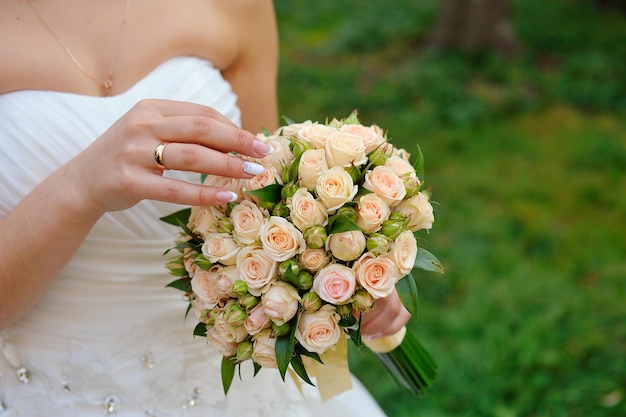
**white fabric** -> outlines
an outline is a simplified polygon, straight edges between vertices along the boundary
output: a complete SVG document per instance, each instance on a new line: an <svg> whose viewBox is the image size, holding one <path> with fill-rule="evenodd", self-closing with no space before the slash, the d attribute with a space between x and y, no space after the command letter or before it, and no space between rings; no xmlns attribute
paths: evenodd
<svg viewBox="0 0 626 417"><path fill-rule="evenodd" d="M179 206L146 200L129 210L107 214L96 225L76 254L35 309L13 327L0 333L0 417L34 416L61 417L106 417L105 398L114 397L114 416L238 416L382 416L382 411L357 380L352 391L321 405L314 389L305 390L306 399L295 389L292 381L283 382L275 370L262 370L254 379L248 367L243 374L243 383L236 377L226 400L221 387L219 354L202 338L192 337L193 323L183 321L186 305L178 291L164 287L172 278L165 270L163 252L172 245L176 230L159 221L159 217L177 210ZM241 121L235 95L221 75L209 62L196 57L176 57L161 64L125 93L108 98L47 91L21 91L0 95L0 217L4 217L27 193L48 175L87 146L142 98L162 98L198 102L215 108L237 123ZM17 373L21 367L29 371L28 383L19 382ZM198 175L187 175L187 180L198 181Z"/></svg>

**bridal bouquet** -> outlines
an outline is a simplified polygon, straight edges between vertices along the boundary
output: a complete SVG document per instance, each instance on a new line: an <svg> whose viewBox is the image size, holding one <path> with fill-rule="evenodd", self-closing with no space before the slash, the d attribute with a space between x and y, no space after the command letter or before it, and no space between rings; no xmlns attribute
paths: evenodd
<svg viewBox="0 0 626 417"><path fill-rule="evenodd" d="M344 340L349 339L361 348L360 318L362 313L372 308L375 300L389 295L397 288L406 307L415 315L417 300L416 284L411 273L415 267L443 273L443 269L436 257L418 245L415 231L431 229L434 219L429 193L423 186L423 158L418 146L414 163L409 163L409 153L392 145L380 127L361 125L355 112L347 118L323 123L307 121L300 123L289 122L275 132L259 134L260 139L272 145L275 151L257 162L265 167L264 173L245 180L209 175L203 177L203 184L227 188L240 196L238 201L219 207L190 207L161 219L182 229L175 249L177 256L168 262L168 270L178 278L169 285L185 292L189 305L186 313L193 312L198 322L193 333L208 339L222 354L222 380L225 392L229 389L237 367L244 361L253 361L255 373L262 368L277 368L284 379L288 369L310 385L312 369L319 385L326 361L333 361ZM417 394L422 394L431 384L438 370L432 358L410 333L402 333L386 350L375 347L390 343L386 338L369 344L393 377Z"/></svg>

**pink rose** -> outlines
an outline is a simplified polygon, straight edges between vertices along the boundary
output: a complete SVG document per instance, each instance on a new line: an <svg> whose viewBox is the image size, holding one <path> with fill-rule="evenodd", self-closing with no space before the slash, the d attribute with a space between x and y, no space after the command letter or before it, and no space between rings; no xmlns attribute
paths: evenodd
<svg viewBox="0 0 626 417"><path fill-rule="evenodd" d="M430 204L428 195L422 192L420 192L414 196L407 199L394 208L394 211L396 211L408 218L408 230L415 231L423 229L431 229L434 221L434 214L432 205Z"/></svg>
<svg viewBox="0 0 626 417"><path fill-rule="evenodd" d="M298 167L298 175L300 184L311 191L315 190L317 180L324 171L328 169L328 165L326 161L325 152L323 149L310 149L303 152Z"/></svg>
<svg viewBox="0 0 626 417"><path fill-rule="evenodd" d="M330 251L334 257L343 261L351 261L357 259L362 254L366 247L366 238L363 232L356 230L350 231L333 234L330 235L326 243L326 249Z"/></svg>
<svg viewBox="0 0 626 417"><path fill-rule="evenodd" d="M399 273L397 268L390 258L383 256L377 256L367 251L363 256L356 261L353 267L358 283L372 295L376 299L385 297L391 294L399 277Z"/></svg>
<svg viewBox="0 0 626 417"><path fill-rule="evenodd" d="M204 307L212 308L221 300L222 296L216 283L216 275L224 268L221 266L216 265L207 271L198 268L191 280L191 287L194 294L205 303Z"/></svg>
<svg viewBox="0 0 626 417"><path fill-rule="evenodd" d="M299 343L308 351L321 354L338 343L342 330L338 323L338 319L333 306L329 305L323 305L320 309L313 313L303 312L299 321L295 336Z"/></svg>
<svg viewBox="0 0 626 417"><path fill-rule="evenodd" d="M292 223L281 217L276 216L272 216L269 220L265 222L260 231L260 240L264 250L268 257L277 262L280 262L293 257L301 252L305 249L306 245L302 234Z"/></svg>
<svg viewBox="0 0 626 417"><path fill-rule="evenodd" d="M254 362L265 368L277 368L275 348L276 338L272 336L271 329L267 329L260 332L253 337L253 349L252 358Z"/></svg>
<svg viewBox="0 0 626 417"><path fill-rule="evenodd" d="M227 358L232 357L236 352L238 344L234 342L228 341L223 338L215 327L211 327L207 329L206 337L208 341L219 351L221 355Z"/></svg>
<svg viewBox="0 0 626 417"><path fill-rule="evenodd" d="M235 265L237 254L240 249L230 234L226 233L208 233L202 246L202 254L212 263L221 263L225 265Z"/></svg>
<svg viewBox="0 0 626 417"><path fill-rule="evenodd" d="M249 312L247 317L243 324L247 331L251 335L255 335L262 330L267 328L271 325L271 321L265 312L264 306L260 304L255 307Z"/></svg>
<svg viewBox="0 0 626 417"><path fill-rule="evenodd" d="M377 166L366 173L363 187L373 192L377 195L391 207L392 207L398 204L404 199L406 192L403 181L395 174L391 168L384 166Z"/></svg>
<svg viewBox="0 0 626 417"><path fill-rule="evenodd" d="M253 295L258 296L269 287L270 284L277 279L277 263L272 259L268 255L261 247L255 246L250 246L242 248L237 257L237 268L239 269L240 277L247 284L249 292Z"/></svg>
<svg viewBox="0 0 626 417"><path fill-rule="evenodd" d="M259 232L265 218L265 216L255 203L246 200L235 206L230 213L230 218L234 227L233 232L233 236L237 242L243 245L248 245L253 243L257 240Z"/></svg>
<svg viewBox="0 0 626 417"><path fill-rule="evenodd" d="M314 198L312 194L308 192L307 188L299 188L292 197L288 206L290 210L290 216L293 223L302 233L312 226L319 225L325 226L328 222L328 215L323 204Z"/></svg>
<svg viewBox="0 0 626 417"><path fill-rule="evenodd" d="M408 161L403 158L399 156L391 156L386 160L385 166L389 167L396 175L402 179L409 178L417 178L416 173L412 165Z"/></svg>
<svg viewBox="0 0 626 417"><path fill-rule="evenodd" d="M299 303L301 299L296 288L286 282L278 281L269 287L269 288L262 296L262 304L265 309L265 313L272 321L278 325L283 325L296 315L299 307Z"/></svg>
<svg viewBox="0 0 626 417"><path fill-rule="evenodd" d="M220 208L213 206L192 206L187 226L192 232L205 238L207 234L218 231L216 225L217 220L226 216Z"/></svg>
<svg viewBox="0 0 626 417"><path fill-rule="evenodd" d="M388 219L391 213L389 206L379 197L373 193L360 196L357 206L357 215L356 224L368 234L376 231L381 227L383 222Z"/></svg>
<svg viewBox="0 0 626 417"><path fill-rule="evenodd" d="M315 276L313 282L313 291L318 294L321 299L332 304L342 304L349 300L355 292L356 282L355 275L353 270L341 264L333 263L321 269Z"/></svg>

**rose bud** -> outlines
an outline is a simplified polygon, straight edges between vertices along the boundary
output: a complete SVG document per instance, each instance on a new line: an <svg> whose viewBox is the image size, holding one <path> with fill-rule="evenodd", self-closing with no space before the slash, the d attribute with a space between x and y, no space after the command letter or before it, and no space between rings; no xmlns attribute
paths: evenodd
<svg viewBox="0 0 626 417"><path fill-rule="evenodd" d="M193 256L193 263L197 265L199 267L204 270L209 270L213 265L202 253L198 253Z"/></svg>
<svg viewBox="0 0 626 417"><path fill-rule="evenodd" d="M285 201L286 201L292 197L300 187L296 184L293 182L288 182L282 187L281 192L281 198Z"/></svg>
<svg viewBox="0 0 626 417"><path fill-rule="evenodd" d="M243 307L237 304L230 304L225 308L224 315L224 320L233 327L237 327L242 326L247 316L246 313L243 308Z"/></svg>
<svg viewBox="0 0 626 417"><path fill-rule="evenodd" d="M316 249L324 248L328 237L326 230L323 226L313 226L305 231L303 235L306 243L309 248Z"/></svg>
<svg viewBox="0 0 626 417"><path fill-rule="evenodd" d="M238 280L233 283L232 288L233 293L234 293L239 296L244 296L248 291L248 287L246 282L242 280Z"/></svg>
<svg viewBox="0 0 626 417"><path fill-rule="evenodd" d="M370 162L375 166L385 165L387 161L390 156L388 149L388 143L383 143L371 152L368 156Z"/></svg>
<svg viewBox="0 0 626 417"><path fill-rule="evenodd" d="M259 299L253 295L249 293L247 293L239 297L238 301L241 306L247 311L248 311L253 308L259 303Z"/></svg>
<svg viewBox="0 0 626 417"><path fill-rule="evenodd" d="M267 201L268 200L259 199L257 204L259 208L269 210L267 211L271 211L273 209L276 204L275 202Z"/></svg>
<svg viewBox="0 0 626 417"><path fill-rule="evenodd" d="M389 251L390 247L391 240L384 235L379 233L374 233L369 235L367 239L366 246L367 250L377 255L381 255L385 254Z"/></svg>
<svg viewBox="0 0 626 417"><path fill-rule="evenodd" d="M361 311L366 311L372 308L374 304L374 299L370 293L366 289L361 288L354 294L353 299L353 303L354 307Z"/></svg>
<svg viewBox="0 0 626 417"><path fill-rule="evenodd" d="M280 202L276 204L272 210L272 214L273 216L277 216L285 218L289 216L290 215L290 211L288 207L285 203L281 202Z"/></svg>
<svg viewBox="0 0 626 417"><path fill-rule="evenodd" d="M306 271L301 271L298 276L297 279L296 286L300 289L307 290L311 288L313 284L313 276L310 272Z"/></svg>
<svg viewBox="0 0 626 417"><path fill-rule="evenodd" d="M166 266L170 273L176 276L184 276L188 275L187 269L185 267L184 262L181 258L177 258L167 262Z"/></svg>
<svg viewBox="0 0 626 417"><path fill-rule="evenodd" d="M323 302L319 296L314 292L306 292L302 297L301 303L303 308L308 312L312 313L318 310L323 304Z"/></svg>
<svg viewBox="0 0 626 417"><path fill-rule="evenodd" d="M406 230L406 220L393 220L391 219L384 221L381 229L381 233L389 238L389 239L394 240L401 233Z"/></svg>
<svg viewBox="0 0 626 417"><path fill-rule="evenodd" d="M347 317L352 315L352 304L350 303L346 304L337 305L336 308L336 312L342 317Z"/></svg>
<svg viewBox="0 0 626 417"><path fill-rule="evenodd" d="M419 179L412 177L408 176L407 178L402 177L406 192L406 194L405 198L409 198L415 195L419 192L421 185Z"/></svg>
<svg viewBox="0 0 626 417"><path fill-rule="evenodd" d="M348 172L354 183L358 183L361 177L361 170L357 167L353 165L349 165L351 166L345 167L346 172Z"/></svg>
<svg viewBox="0 0 626 417"><path fill-rule="evenodd" d="M332 234L329 238L326 247L331 252L334 257L343 261L351 261L357 259L365 249L366 245L366 238L363 232L356 230Z"/></svg>
<svg viewBox="0 0 626 417"><path fill-rule="evenodd" d="M230 233L234 230L234 226L230 218L226 217L225 218L221 218L216 221L216 227L218 232L221 233Z"/></svg>
<svg viewBox="0 0 626 417"><path fill-rule="evenodd" d="M253 349L253 343L247 340L245 340L238 345L235 358L236 362L242 362L251 358L252 357Z"/></svg>
<svg viewBox="0 0 626 417"><path fill-rule="evenodd" d="M356 222L357 216L357 211L355 207L345 205L343 206L337 210L336 214L345 216L351 220Z"/></svg>
<svg viewBox="0 0 626 417"><path fill-rule="evenodd" d="M298 262L294 259L289 259L280 263L278 268L278 272L281 277L282 278L287 281L290 282L298 276L300 272L300 268Z"/></svg>
<svg viewBox="0 0 626 417"><path fill-rule="evenodd" d="M303 153L307 150L311 149L311 148L310 144L306 141L292 137L289 146L294 156L294 159L296 159Z"/></svg>

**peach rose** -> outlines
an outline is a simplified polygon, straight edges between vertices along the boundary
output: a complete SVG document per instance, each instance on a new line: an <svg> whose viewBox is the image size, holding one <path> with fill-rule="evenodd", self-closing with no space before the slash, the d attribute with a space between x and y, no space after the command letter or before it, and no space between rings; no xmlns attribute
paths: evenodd
<svg viewBox="0 0 626 417"><path fill-rule="evenodd" d="M264 165L265 169L263 173L257 175L245 181L246 181L242 191L258 190L274 183L283 184L280 176L281 171L277 171L277 169L270 165ZM248 200L257 201L256 197L254 197L248 194L243 194L244 199Z"/></svg>
<svg viewBox="0 0 626 417"><path fill-rule="evenodd" d="M300 254L298 258L299 264L305 269L312 272L317 272L324 266L329 263L330 259L329 253L324 249L312 249L308 248Z"/></svg>
<svg viewBox="0 0 626 417"><path fill-rule="evenodd" d="M332 305L323 305L320 309L313 313L303 312L300 318L295 336L299 343L310 352L315 352L322 355L328 349L336 345L339 340L342 331L338 323L338 318Z"/></svg>
<svg viewBox="0 0 626 417"><path fill-rule="evenodd" d="M216 273L215 278L215 283L217 287L219 292L224 298L229 297L236 297L232 290L233 283L239 279L240 275L238 268L235 266L227 266L229 267L222 268Z"/></svg>
<svg viewBox="0 0 626 417"><path fill-rule="evenodd" d="M203 184L207 186L217 187L226 189L235 193L239 196L239 199L241 199L242 193L242 189L246 181L246 180L238 178L234 178L218 175L208 174Z"/></svg>
<svg viewBox="0 0 626 417"><path fill-rule="evenodd" d="M403 181L394 173L392 169L386 166L377 166L365 174L365 179L363 187L373 192L377 195L391 207L392 207L398 204L404 199L406 192Z"/></svg>
<svg viewBox="0 0 626 417"><path fill-rule="evenodd" d="M275 348L276 338L272 337L271 329L267 329L260 332L253 337L253 347L252 360L264 368L277 368Z"/></svg>
<svg viewBox="0 0 626 417"><path fill-rule="evenodd" d="M328 137L337 131L338 129L315 122L313 123L305 123L298 131L296 135L299 138L303 140L308 141L312 148L317 149L324 149L327 141Z"/></svg>
<svg viewBox="0 0 626 417"><path fill-rule="evenodd" d="M225 265L235 265L237 254L240 249L230 234L226 233L208 233L202 246L202 254L212 263L221 263Z"/></svg>
<svg viewBox="0 0 626 417"><path fill-rule="evenodd" d="M371 193L362 196L358 199L356 224L368 234L378 230L382 225L383 222L388 219L391 213L389 206L379 197L375 193Z"/></svg>
<svg viewBox="0 0 626 417"><path fill-rule="evenodd" d="M294 317L297 312L299 307L299 303L301 299L296 288L286 282L278 281L271 285L267 291L262 296L261 302L265 310L265 314L276 324L280 326L284 324Z"/></svg>
<svg viewBox="0 0 626 417"><path fill-rule="evenodd" d="M391 294L399 277L399 273L397 268L391 259L385 256L376 256L370 252L366 252L357 260L353 266L357 281L361 286L365 289L376 299L385 297Z"/></svg>
<svg viewBox="0 0 626 417"><path fill-rule="evenodd" d="M216 223L218 219L225 217L224 213L220 208L213 206L192 206L187 226L192 232L200 236L204 239L208 233L212 233L217 232Z"/></svg>
<svg viewBox="0 0 626 417"><path fill-rule="evenodd" d="M343 132L349 133L359 137L362 141L365 147L365 153L368 154L378 147L378 146L387 141L386 140L383 135L382 129L375 125L369 127L357 124L345 124L339 129Z"/></svg>
<svg viewBox="0 0 626 417"><path fill-rule="evenodd" d="M271 326L271 321L265 312L263 305L259 304L250 311L243 325L247 331L251 335L255 335L262 330L267 328Z"/></svg>
<svg viewBox="0 0 626 417"><path fill-rule="evenodd" d="M315 276L313 282L313 291L318 294L321 299L329 303L336 304L342 304L349 300L355 292L356 282L354 271L352 269L340 264L334 263L321 269Z"/></svg>
<svg viewBox="0 0 626 417"><path fill-rule="evenodd" d="M316 192L319 199L326 208L327 212L332 214L347 202L352 200L358 191L358 187L354 184L350 175L345 171L343 167L336 166L322 173L318 179L316 186Z"/></svg>
<svg viewBox="0 0 626 417"><path fill-rule="evenodd" d="M191 287L194 294L204 302L204 308L212 308L221 300L222 296L216 283L216 276L224 267L216 265L207 271L201 269L197 269L191 280Z"/></svg>
<svg viewBox="0 0 626 417"><path fill-rule="evenodd" d="M281 173L284 166L288 166L294 158L294 156L289 147L290 141L286 136L280 136L273 136L264 139L265 142L274 148L274 152L271 154L259 160L259 161L267 170L269 166L273 167L276 173Z"/></svg>
<svg viewBox="0 0 626 417"><path fill-rule="evenodd" d="M210 327L207 331L206 336L209 342L219 351L221 355L227 358L232 357L236 352L238 344L237 343L228 341L222 338L218 331L215 327Z"/></svg>
<svg viewBox="0 0 626 417"><path fill-rule="evenodd" d="M430 204L428 195L420 191L418 194L404 201L394 208L394 211L396 211L408 218L408 230L415 231L423 229L431 230L434 220L434 214L432 205Z"/></svg>
<svg viewBox="0 0 626 417"><path fill-rule="evenodd" d="M323 149L310 149L303 152L298 167L298 175L300 184L311 191L315 190L317 180L322 173L323 172L328 169L328 165L326 161L325 152Z"/></svg>
<svg viewBox="0 0 626 417"><path fill-rule="evenodd" d="M237 257L237 265L240 274L240 278L247 284L249 292L253 295L258 296L269 287L270 284L277 279L277 263L259 246L250 246L242 248Z"/></svg>
<svg viewBox="0 0 626 417"><path fill-rule="evenodd" d="M307 188L299 188L292 197L288 206L290 210L290 216L293 223L299 230L303 232L312 226L319 225L325 226L328 222L328 215L323 204L314 198L312 194L308 192Z"/></svg>
<svg viewBox="0 0 626 417"><path fill-rule="evenodd" d="M233 231L233 236L237 242L243 245L248 245L253 243L257 240L259 232L265 218L263 213L256 204L246 200L235 206L232 210L230 216L234 228Z"/></svg>
<svg viewBox="0 0 626 417"><path fill-rule="evenodd" d="M357 230L353 231L349 231L330 235L326 243L326 249L330 251L334 257L343 261L349 261L357 259L363 252L366 246L367 240L363 232Z"/></svg>
<svg viewBox="0 0 626 417"><path fill-rule="evenodd" d="M277 262L280 262L293 257L303 251L306 246L302 233L291 223L282 217L272 216L269 220L265 222L260 231L260 240L264 250L268 257Z"/></svg>
<svg viewBox="0 0 626 417"><path fill-rule="evenodd" d="M248 333L244 326L240 325L238 326L234 326L228 323L224 318L222 314L215 316L215 322L212 328L216 330L219 337L223 340L227 342L238 343L244 340L248 337Z"/></svg>
<svg viewBox="0 0 626 417"><path fill-rule="evenodd" d="M400 234L391 245L391 250L387 256L391 259L398 270L401 277L410 273L413 269L418 250L417 242L412 232L407 230Z"/></svg>
<svg viewBox="0 0 626 417"><path fill-rule="evenodd" d="M363 142L359 136L339 131L328 137L325 145L326 159L329 167L338 166L348 167L352 165L356 166L360 166L366 163L367 159Z"/></svg>

